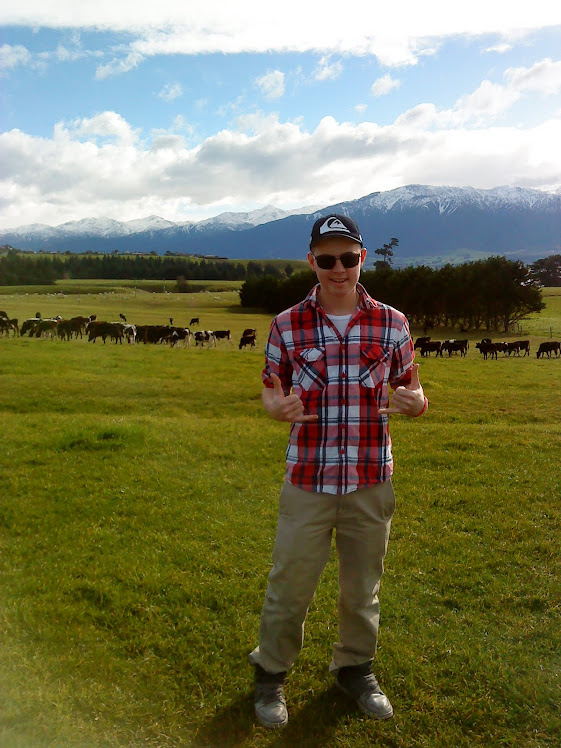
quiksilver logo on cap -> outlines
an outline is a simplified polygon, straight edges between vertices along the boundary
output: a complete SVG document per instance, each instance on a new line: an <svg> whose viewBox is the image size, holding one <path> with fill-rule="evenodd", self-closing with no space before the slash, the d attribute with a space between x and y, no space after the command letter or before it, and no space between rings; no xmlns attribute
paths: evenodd
<svg viewBox="0 0 561 748"><path fill-rule="evenodd" d="M345 226L341 220L335 217L330 217L323 223L319 229L319 233L323 234L336 231L339 232L343 231L347 233L351 234L351 231Z"/></svg>

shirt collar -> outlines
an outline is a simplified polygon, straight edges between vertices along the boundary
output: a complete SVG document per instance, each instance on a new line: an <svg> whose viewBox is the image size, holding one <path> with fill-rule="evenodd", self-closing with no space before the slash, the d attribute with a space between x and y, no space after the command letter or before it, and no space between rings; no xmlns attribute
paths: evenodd
<svg viewBox="0 0 561 748"><path fill-rule="evenodd" d="M374 309L379 303L369 295L364 287L358 282L356 288L359 295L359 308L364 310L369 309ZM304 300L304 304L316 307L320 306L318 299L318 293L321 285L318 282L311 290Z"/></svg>

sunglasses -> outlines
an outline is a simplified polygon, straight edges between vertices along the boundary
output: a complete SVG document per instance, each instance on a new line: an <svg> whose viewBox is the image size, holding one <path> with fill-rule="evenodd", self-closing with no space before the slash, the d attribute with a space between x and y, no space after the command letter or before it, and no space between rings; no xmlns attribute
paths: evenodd
<svg viewBox="0 0 561 748"><path fill-rule="evenodd" d="M359 264L361 257L361 253L351 252L347 252L337 256L328 254L324 254L317 256L311 253L320 269L329 270L335 267L337 259L339 259L344 268L350 268L355 267Z"/></svg>

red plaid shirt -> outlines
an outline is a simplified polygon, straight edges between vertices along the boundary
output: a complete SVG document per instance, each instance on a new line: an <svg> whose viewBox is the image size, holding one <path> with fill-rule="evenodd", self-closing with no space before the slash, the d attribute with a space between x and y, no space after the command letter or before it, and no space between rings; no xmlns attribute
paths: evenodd
<svg viewBox="0 0 561 748"><path fill-rule="evenodd" d="M380 415L378 409L389 405L388 385L393 388L410 383L414 351L407 320L402 313L371 298L358 283L359 303L342 337L328 318L317 300L318 285L314 287L303 302L281 313L273 320L265 352L266 361L262 376L265 386L272 387L270 372L279 375L286 396L291 390L301 398L306 414L318 414L318 421L291 424L290 437L286 455L287 465L286 480L305 490L341 494L389 479L394 469L387 415Z"/></svg>

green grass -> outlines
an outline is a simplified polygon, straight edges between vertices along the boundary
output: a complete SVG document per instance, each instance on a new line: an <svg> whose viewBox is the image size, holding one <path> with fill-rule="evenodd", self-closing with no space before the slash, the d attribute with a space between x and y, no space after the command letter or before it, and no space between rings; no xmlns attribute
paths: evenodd
<svg viewBox="0 0 561 748"><path fill-rule="evenodd" d="M527 331L531 334L540 335L547 337L551 335L557 340L561 339L561 288L545 288L543 294L544 301L547 307L540 314L532 315L530 319L521 323L523 330Z"/></svg>
<svg viewBox="0 0 561 748"><path fill-rule="evenodd" d="M0 295L0 308L21 321L39 312L43 318L59 315L66 318L78 315L89 316L96 313L98 319L119 320L119 314L124 314L128 321L140 324L168 324L171 316L175 325L188 325L192 317L198 316L201 321L201 329L231 329L237 333L250 326L254 316L251 311L240 308L238 289L222 290L210 288L198 293L179 294L173 293L156 294L131 287L122 286L117 283L112 290L106 290L102 284L95 293L71 294L48 294ZM263 335L268 331L270 319L261 315ZM216 282L221 289L224 282Z"/></svg>
<svg viewBox="0 0 561 748"><path fill-rule="evenodd" d="M501 358L484 362L472 346L466 358L422 359L420 373L432 406L422 420L393 419L397 504L381 593L382 613L376 671L396 710L394 721L371 724L332 685L327 669L336 632L337 567L335 555L328 564L309 614L304 650L287 683L290 723L279 736L254 725L251 672L246 656L255 643L274 534L288 428L267 418L260 405L262 353L224 344L213 350L0 338L0 673L0 745L4 748L208 747L260 746L430 748L481 746L540 748L558 746L561 732L561 565L559 560L561 465L561 360ZM200 314L203 328L256 326L261 347L271 318L239 309L234 292L179 295L123 294L41 297L42 312L67 316L81 308L113 320L123 310L132 321L161 321ZM561 325L560 293L551 293L542 317L523 323L534 343ZM36 298L0 296L0 307L21 318L35 311Z"/></svg>
<svg viewBox="0 0 561 748"><path fill-rule="evenodd" d="M176 282L172 280L165 281L155 280L119 280L89 279L87 280L59 280L51 285L0 286L0 294L7 297L20 296L53 296L62 297L66 295L119 294L126 298L143 291L154 293L175 293ZM205 281L199 280L189 280L188 284L201 292L206 291L235 291L241 288L242 281L214 280Z"/></svg>

